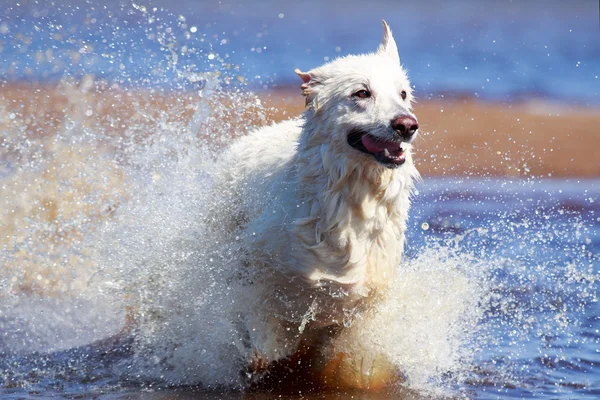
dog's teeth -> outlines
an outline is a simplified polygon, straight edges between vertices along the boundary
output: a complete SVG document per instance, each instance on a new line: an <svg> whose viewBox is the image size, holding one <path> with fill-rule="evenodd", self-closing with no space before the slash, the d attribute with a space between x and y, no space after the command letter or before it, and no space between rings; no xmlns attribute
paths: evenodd
<svg viewBox="0 0 600 400"><path fill-rule="evenodd" d="M390 157L390 153L388 149L386 148L385 147L384 152L385 157Z"/></svg>

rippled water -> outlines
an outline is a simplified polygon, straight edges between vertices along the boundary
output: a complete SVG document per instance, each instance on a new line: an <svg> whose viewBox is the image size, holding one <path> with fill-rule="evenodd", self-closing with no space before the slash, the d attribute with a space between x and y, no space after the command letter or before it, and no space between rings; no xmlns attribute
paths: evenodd
<svg viewBox="0 0 600 400"><path fill-rule="evenodd" d="M421 198L423 204L414 220L413 238L421 238L424 246L431 246L429 239L445 237L446 244L455 243L459 252L470 252L488 264L489 272L488 279L490 294L486 315L480 323L484 326L487 343L482 345L476 359L474 370L477 376L467 382L479 397L504 396L508 397L577 398L581 396L597 396L599 392L600 330L600 308L597 303L598 257L600 247L600 224L598 200L598 181L496 181L431 182L423 188ZM417 254L424 249L417 245L413 254Z"/></svg>
<svg viewBox="0 0 600 400"><path fill-rule="evenodd" d="M291 5L266 18L271 6L215 7L205 14L184 16L137 5L106 9L93 4L50 7L41 2L8 7L0 24L2 43L2 75L5 86L12 78L39 78L51 83L49 93L33 90L14 100L4 91L0 108L0 190L0 395L4 398L36 398L42 396L168 397L269 398L271 394L211 391L222 384L239 389L239 365L230 345L231 313L251 304L244 289L229 285L228 274L237 263L236 244L224 243L204 226L216 200L209 195L214 158L232 138L269 120L269 112L250 91L230 84L247 80L261 85L255 71L265 70L269 85L300 61L286 59L290 48L306 52L301 61L311 66L336 53L335 46L361 51L372 48L370 40L336 36L341 25L331 24L319 45L307 53L302 40L290 41L278 52L276 39L289 29L303 39L301 27L282 23L299 11ZM406 259L399 267L395 297L383 307L393 318L376 320L352 343L382 352L403 372L404 380L390 394L353 394L356 398L505 397L578 398L600 396L600 308L597 301L600 272L600 180L427 178L419 185L411 215ZM528 74L505 69L507 59L519 31L505 32L500 20L484 27L475 22L440 46L460 43L475 26L484 31L479 53L447 52L453 69L480 56L500 64L497 70L480 61L482 76L469 73L448 87L473 91L487 75L504 70L498 91L487 85L488 94L536 90L552 92L554 72L566 76L569 96L595 98L593 70L597 67L597 41L590 42L586 22L574 26L575 39L564 35L562 24L550 24L554 11L548 9L539 23L548 28L552 54L561 54L555 67L540 63L539 55L516 63L549 72L531 88L515 77ZM427 74L428 53L409 48L411 73L424 93L446 90L440 73ZM237 35L220 33L223 15L244 20ZM144 316L137 330L115 337L137 312ZM455 25L445 19L439 25L406 36L428 36ZM533 33L518 46L541 49L545 40ZM588 3L582 1L560 21L577 21ZM524 17L507 9L508 26L515 28ZM491 50L492 32L505 41L501 50ZM401 14L385 15L392 26L402 26ZM564 74L573 59L583 59L575 73ZM313 396L347 399L348 393L333 393ZM413 28L423 22L418 17L406 23ZM431 71L443 71L446 66L431 64ZM305 35L316 40L320 28ZM370 13L388 7L378 2ZM314 26L325 24L320 15Z"/></svg>

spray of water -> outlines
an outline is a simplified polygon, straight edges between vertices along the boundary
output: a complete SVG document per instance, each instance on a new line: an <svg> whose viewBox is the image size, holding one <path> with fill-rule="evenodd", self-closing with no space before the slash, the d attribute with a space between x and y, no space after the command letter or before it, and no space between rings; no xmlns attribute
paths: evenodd
<svg viewBox="0 0 600 400"><path fill-rule="evenodd" d="M10 267L2 272L3 326L8 335L2 346L14 354L32 351L50 352L82 345L120 332L134 319L132 356L120 361L111 373L131 380L176 385L239 388L244 386L244 356L241 352L236 321L251 307L260 307L251 290L232 279L241 270L239 241L224 235L213 211L224 201L213 189L215 166L224 144L244 132L230 129L246 122L245 114L264 118L264 111L253 94L221 90L216 75L194 76L200 90L183 94L193 101L169 104L163 111L135 98L128 103L126 118L111 113L90 122L88 110L98 110L98 98L85 87L91 83L72 84L65 81L65 117L53 134L35 139L13 133L5 136L3 153L11 169L2 179L3 188L14 196L6 196L2 205L10 217L3 226L3 263ZM377 311L360 317L335 344L337 352L360 354L360 362L368 376L374 359L383 358L399 368L414 388L442 382L445 375L465 373L473 351L467 346L482 311L479 304L485 292L477 261L436 248L400 267L394 296ZM127 94L114 89L109 95L127 99ZM119 126L118 136L106 127ZM22 127L24 115L13 126Z"/></svg>

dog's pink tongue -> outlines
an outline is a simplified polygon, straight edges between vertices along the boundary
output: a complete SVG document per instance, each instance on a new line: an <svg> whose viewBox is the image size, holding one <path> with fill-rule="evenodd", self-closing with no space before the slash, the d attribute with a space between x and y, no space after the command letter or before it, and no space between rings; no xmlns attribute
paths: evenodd
<svg viewBox="0 0 600 400"><path fill-rule="evenodd" d="M401 143L392 142L376 140L369 135L363 135L361 140L366 149L370 152L373 153L383 152L386 148L390 153L399 153L401 150Z"/></svg>

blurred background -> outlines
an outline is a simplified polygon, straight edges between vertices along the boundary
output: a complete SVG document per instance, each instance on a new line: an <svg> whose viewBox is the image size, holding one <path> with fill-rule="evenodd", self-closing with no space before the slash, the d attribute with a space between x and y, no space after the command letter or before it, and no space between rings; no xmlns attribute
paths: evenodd
<svg viewBox="0 0 600 400"><path fill-rule="evenodd" d="M135 92L149 89L167 94L177 90L194 90L201 77L189 78L195 74L218 73L220 87L247 88L278 109L271 117L277 119L300 113L303 105L294 68L307 70L342 55L373 51L381 40L381 19L387 20L395 35L403 64L408 70L418 101L415 108L423 130L418 153L419 167L423 174L448 175L476 174L508 176L599 176L600 166L594 156L600 137L597 133L600 102L600 52L598 4L595 0L562 1L428 1L419 3L375 0L366 5L360 1L218 1L164 0L132 2L118 0L98 1L68 0L59 2L26 0L15 3L6 0L0 16L0 78L6 111L11 111L16 97L27 103L42 90L46 96L61 82L80 82L85 76L94 89L116 87ZM63 98L54 90L56 102Z"/></svg>

